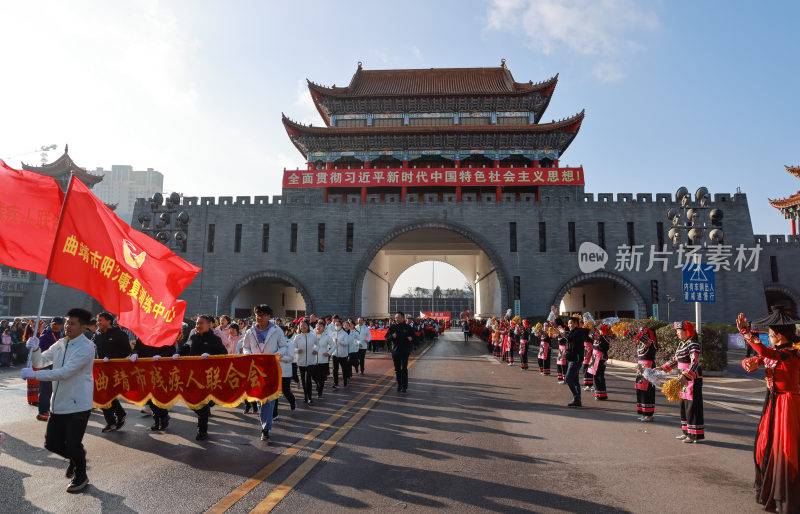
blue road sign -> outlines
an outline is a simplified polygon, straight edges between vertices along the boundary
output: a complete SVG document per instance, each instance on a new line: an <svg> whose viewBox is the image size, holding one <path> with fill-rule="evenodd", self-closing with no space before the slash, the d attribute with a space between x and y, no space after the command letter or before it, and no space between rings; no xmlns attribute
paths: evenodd
<svg viewBox="0 0 800 514"><path fill-rule="evenodd" d="M682 297L684 302L697 302L712 303L716 301L716 293L714 265L708 264L703 265L692 263L688 263L683 266Z"/></svg>

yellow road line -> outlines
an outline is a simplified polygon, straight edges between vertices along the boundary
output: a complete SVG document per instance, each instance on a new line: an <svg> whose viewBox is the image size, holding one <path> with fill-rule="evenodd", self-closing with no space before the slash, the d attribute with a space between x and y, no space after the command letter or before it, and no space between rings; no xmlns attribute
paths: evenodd
<svg viewBox="0 0 800 514"><path fill-rule="evenodd" d="M371 409L392 386L391 382L373 394L369 401L363 406L341 427L310 456L283 482L250 512L259 513L269 512L293 490L299 483L335 446ZM409 369L428 351L429 346L408 364Z"/></svg>
<svg viewBox="0 0 800 514"><path fill-rule="evenodd" d="M221 514L225 512L260 484L272 475L333 424L373 390L385 379L395 372L393 366L366 389L351 400L314 429L305 435L256 473L206 511L207 514ZM430 347L423 350L409 365L409 369Z"/></svg>
<svg viewBox="0 0 800 514"><path fill-rule="evenodd" d="M225 512L246 495L280 468L346 413L357 403L368 394L395 370L391 369L377 379L365 390L351 400L314 429L305 435L250 478L223 498L208 510L206 514L220 514Z"/></svg>

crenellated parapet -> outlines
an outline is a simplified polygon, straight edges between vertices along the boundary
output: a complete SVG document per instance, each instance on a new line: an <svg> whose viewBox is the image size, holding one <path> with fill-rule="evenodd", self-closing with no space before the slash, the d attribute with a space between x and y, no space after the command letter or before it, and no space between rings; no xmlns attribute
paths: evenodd
<svg viewBox="0 0 800 514"><path fill-rule="evenodd" d="M763 248L772 247L800 246L800 235L771 234L773 235L756 234L754 236L754 243L759 245Z"/></svg>

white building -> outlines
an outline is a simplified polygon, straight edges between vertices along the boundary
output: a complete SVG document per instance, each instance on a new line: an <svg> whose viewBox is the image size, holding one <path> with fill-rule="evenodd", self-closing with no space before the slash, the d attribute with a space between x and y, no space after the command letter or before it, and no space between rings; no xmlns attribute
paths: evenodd
<svg viewBox="0 0 800 514"><path fill-rule="evenodd" d="M103 180L94 186L93 191L101 201L107 204L117 204L115 212L124 222L131 223L136 198L148 198L157 192L163 193L163 174L149 167L146 171L135 171L131 165L112 165L111 170L106 170L101 167L96 168L92 173L96 175L103 175Z"/></svg>

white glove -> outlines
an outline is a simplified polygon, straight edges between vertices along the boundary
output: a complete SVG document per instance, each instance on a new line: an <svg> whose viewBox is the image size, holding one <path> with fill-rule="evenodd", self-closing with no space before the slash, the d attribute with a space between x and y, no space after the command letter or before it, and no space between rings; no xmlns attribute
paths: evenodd
<svg viewBox="0 0 800 514"><path fill-rule="evenodd" d="M104 357L103 360L104 363L108 363L109 362L109 358L108 357Z"/></svg>
<svg viewBox="0 0 800 514"><path fill-rule="evenodd" d="M160 359L160 355L154 355L152 358L153 361L158 361Z"/></svg>
<svg viewBox="0 0 800 514"><path fill-rule="evenodd" d="M35 371L31 368L25 368L21 370L21 378L24 379L35 379L36 375Z"/></svg>
<svg viewBox="0 0 800 514"><path fill-rule="evenodd" d="M203 353L202 355L201 353L201 358L205 359L211 355L207 353Z"/></svg>
<svg viewBox="0 0 800 514"><path fill-rule="evenodd" d="M129 357L129 358L131 362L135 362L138 358L138 354L134 353Z"/></svg>
<svg viewBox="0 0 800 514"><path fill-rule="evenodd" d="M180 354L178 353L176 353L172 355L172 359L174 360L178 360L180 356Z"/></svg>
<svg viewBox="0 0 800 514"><path fill-rule="evenodd" d="M37 337L30 337L26 343L26 348L30 350L34 350L34 351L38 349L40 344L39 342L39 338Z"/></svg>

